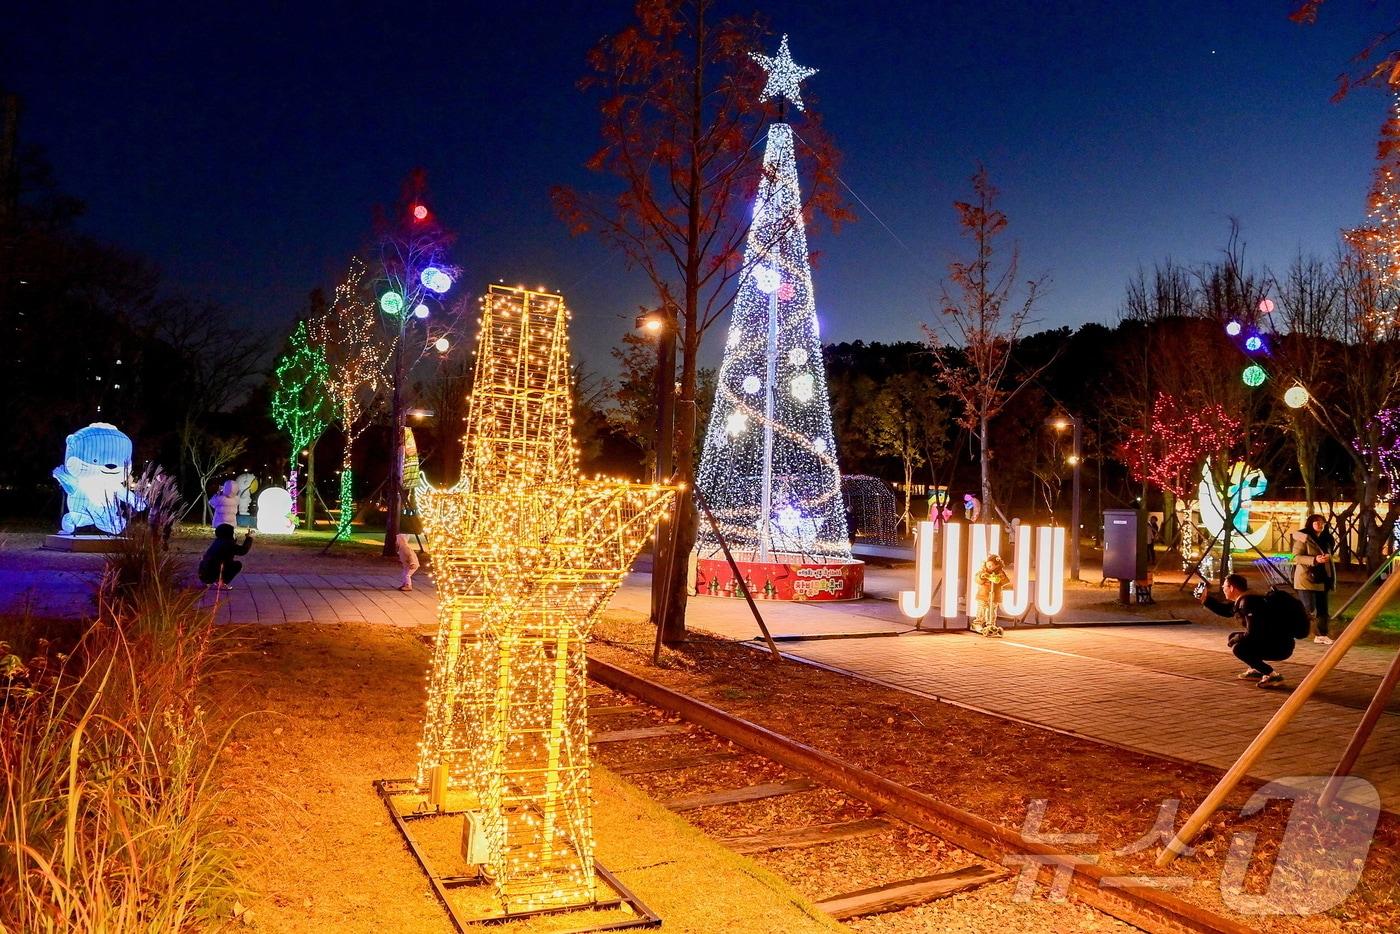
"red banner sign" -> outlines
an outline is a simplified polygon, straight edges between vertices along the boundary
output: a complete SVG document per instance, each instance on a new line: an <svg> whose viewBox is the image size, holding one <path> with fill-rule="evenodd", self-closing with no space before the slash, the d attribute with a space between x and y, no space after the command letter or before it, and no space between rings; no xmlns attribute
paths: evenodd
<svg viewBox="0 0 1400 934"><path fill-rule="evenodd" d="M757 600L812 601L856 600L862 596L864 563L858 561L834 563L808 563L798 564L737 561L737 565L752 596ZM743 594L727 561L719 559L700 559L697 564L696 593L701 595L742 599Z"/></svg>

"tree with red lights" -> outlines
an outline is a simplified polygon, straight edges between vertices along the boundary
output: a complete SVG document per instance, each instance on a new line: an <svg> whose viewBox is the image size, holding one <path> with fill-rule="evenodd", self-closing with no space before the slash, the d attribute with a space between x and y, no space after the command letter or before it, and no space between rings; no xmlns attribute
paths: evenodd
<svg viewBox="0 0 1400 934"><path fill-rule="evenodd" d="M1224 518L1223 553L1228 554L1238 499L1230 494L1231 451L1243 438L1242 423L1219 404L1190 405L1174 396L1162 392L1154 399L1150 418L1145 428L1130 430L1117 455L1136 480L1156 487L1176 498L1188 502L1195 500L1196 487L1206 462L1210 461L1212 481L1228 514ZM1219 564L1221 580L1228 571L1227 562Z"/></svg>

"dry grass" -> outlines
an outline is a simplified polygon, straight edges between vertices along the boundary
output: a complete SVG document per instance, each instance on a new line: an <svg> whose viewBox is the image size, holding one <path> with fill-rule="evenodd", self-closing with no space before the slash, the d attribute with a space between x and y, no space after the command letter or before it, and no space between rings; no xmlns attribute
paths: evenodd
<svg viewBox="0 0 1400 934"><path fill-rule="evenodd" d="M6 780L0 804L0 929L27 932L94 932L177 931L212 924L231 915L238 894L231 858L237 842L218 815L219 798L211 782L219 740L211 736L196 692L211 663L211 619L197 609L195 596L174 589L162 543L142 526L108 566L101 617L66 651L36 635L33 626L22 620L14 644L30 642L27 660L0 642L0 759Z"/></svg>

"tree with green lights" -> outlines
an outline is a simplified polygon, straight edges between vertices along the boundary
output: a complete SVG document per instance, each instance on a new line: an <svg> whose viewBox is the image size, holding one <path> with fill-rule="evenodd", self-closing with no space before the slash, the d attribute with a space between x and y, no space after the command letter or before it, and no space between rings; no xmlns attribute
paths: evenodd
<svg viewBox="0 0 1400 934"><path fill-rule="evenodd" d="M314 514L314 464L312 449L333 418L333 406L328 389L330 374L324 350L310 341L305 321L300 321L290 337L287 349L277 360L273 381L271 404L271 415L279 430L289 437L291 448L288 471L290 485L295 489L301 452L306 449L308 458L308 478L305 486L307 526L311 527Z"/></svg>

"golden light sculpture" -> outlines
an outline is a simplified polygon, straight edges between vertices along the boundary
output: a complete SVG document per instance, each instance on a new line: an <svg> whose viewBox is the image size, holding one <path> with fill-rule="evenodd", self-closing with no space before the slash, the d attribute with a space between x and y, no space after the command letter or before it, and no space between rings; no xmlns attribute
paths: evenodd
<svg viewBox="0 0 1400 934"><path fill-rule="evenodd" d="M568 313L561 296L493 285L483 303L461 481L441 492L421 485L417 495L439 594L439 621L417 779L432 806L478 814L486 848L482 860L507 915L596 902L590 789L585 642L594 618L621 582L645 539L675 497L675 488L580 478L571 424L572 395L567 336Z"/></svg>

